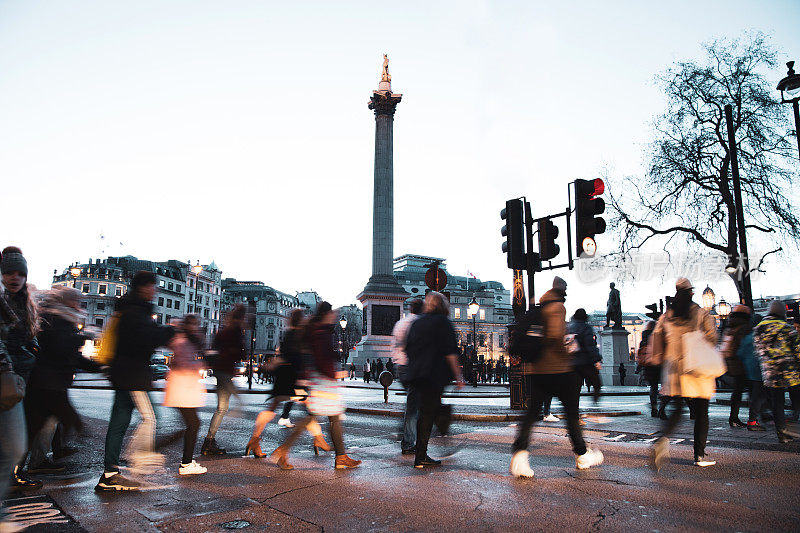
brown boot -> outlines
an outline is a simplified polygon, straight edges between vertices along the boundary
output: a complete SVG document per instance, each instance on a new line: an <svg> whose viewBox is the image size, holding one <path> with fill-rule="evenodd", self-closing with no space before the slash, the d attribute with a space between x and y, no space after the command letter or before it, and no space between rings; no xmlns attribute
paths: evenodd
<svg viewBox="0 0 800 533"><path fill-rule="evenodd" d="M294 468L288 461L288 449L280 446L270 455L270 460L278 466L283 470L290 470Z"/></svg>
<svg viewBox="0 0 800 533"><path fill-rule="evenodd" d="M345 454L337 455L335 459L335 469L346 469L355 468L359 466L362 462L361 460L356 460L351 458Z"/></svg>
<svg viewBox="0 0 800 533"><path fill-rule="evenodd" d="M315 436L313 442L313 450L315 455L319 455L318 449L326 452L331 451L330 445L325 441L324 437L320 434Z"/></svg>
<svg viewBox="0 0 800 533"><path fill-rule="evenodd" d="M244 456L247 457L251 452L255 458L263 458L267 455L261 450L260 445L260 438L251 438L247 443Z"/></svg>

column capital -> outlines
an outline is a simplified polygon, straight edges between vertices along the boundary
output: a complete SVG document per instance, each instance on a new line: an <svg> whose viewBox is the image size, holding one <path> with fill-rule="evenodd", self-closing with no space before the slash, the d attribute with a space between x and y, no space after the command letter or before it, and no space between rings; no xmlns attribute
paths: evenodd
<svg viewBox="0 0 800 533"><path fill-rule="evenodd" d="M398 94L387 91L373 91L373 94L369 101L368 108L373 110L376 116L381 115L394 115L397 104L402 100L402 94Z"/></svg>

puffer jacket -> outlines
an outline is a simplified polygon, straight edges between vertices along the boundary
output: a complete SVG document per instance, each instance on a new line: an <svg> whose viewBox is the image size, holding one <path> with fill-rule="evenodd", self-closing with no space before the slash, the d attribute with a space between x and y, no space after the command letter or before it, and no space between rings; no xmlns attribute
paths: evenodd
<svg viewBox="0 0 800 533"><path fill-rule="evenodd" d="M152 386L152 372L150 367L151 357L158 346L166 346L174 335L174 328L170 326L163 326L156 324L152 317L152 304L137 297L132 291L120 299L117 308L119 319L117 327L117 344L110 372L110 379L115 389L128 391L149 390Z"/></svg>
<svg viewBox="0 0 800 533"><path fill-rule="evenodd" d="M567 352L563 342L566 332L566 310L564 304L565 299L562 293L554 289L550 289L540 297L540 303L542 310L542 318L544 325L544 340L541 358L535 362L525 364L525 373L538 374L558 374L567 373L573 370L573 363L571 355Z"/></svg>
<svg viewBox="0 0 800 533"><path fill-rule="evenodd" d="M758 357L759 357L764 386L769 387L782 388L800 385L800 362L797 357L800 352L800 340L795 329L784 320L773 316L768 316L757 325L754 332L754 340Z"/></svg>
<svg viewBox="0 0 800 533"><path fill-rule="evenodd" d="M603 360L598 347L595 338L594 330L586 321L573 319L568 326L568 333L575 334L579 347L579 351L574 354L573 362L574 366L579 366L592 365Z"/></svg>
<svg viewBox="0 0 800 533"><path fill-rule="evenodd" d="M101 366L82 356L79 350L85 341L85 337L81 334L75 325L64 318L53 314L43 314L42 319L42 329L38 335L40 350L30 378L30 386L33 388L64 391L71 385L76 368L98 372Z"/></svg>

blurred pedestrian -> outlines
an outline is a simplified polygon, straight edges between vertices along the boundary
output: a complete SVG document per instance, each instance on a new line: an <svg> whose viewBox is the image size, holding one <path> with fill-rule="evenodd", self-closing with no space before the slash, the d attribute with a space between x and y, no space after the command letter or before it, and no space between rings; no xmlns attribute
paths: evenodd
<svg viewBox="0 0 800 533"><path fill-rule="evenodd" d="M368 358L364 363L363 366L363 379L365 383L370 383L371 367L370 362Z"/></svg>
<svg viewBox="0 0 800 533"><path fill-rule="evenodd" d="M349 379L352 380L356 379L356 367L354 362L351 362L349 366Z"/></svg>
<svg viewBox="0 0 800 533"><path fill-rule="evenodd" d="M293 405L292 397L296 396L295 390L298 386L298 381L306 376L303 358L304 345L303 336L304 319L302 310L296 308L290 313L289 326L280 345L280 355L275 358L274 374L275 378L273 388L270 394L269 407L258 414L255 423L252 435L245 448L245 457L251 453L256 457L263 457L267 455L261 450L260 443L261 437L266 426L274 417L279 404L284 401L283 412L277 424L289 428L295 427L289 420L289 413ZM317 448L327 451L331 448L323 438L319 424L313 419L307 427L314 438L314 451L317 452Z"/></svg>
<svg viewBox="0 0 800 533"><path fill-rule="evenodd" d="M357 468L362 461L353 459L346 454L343 436L342 417L344 410L344 404L341 394L341 387L337 380L342 377L342 372L339 368L339 357L334 348L334 336L333 329L337 316L328 302L324 301L318 304L316 312L309 320L305 328L304 340L312 355L314 368L310 372L311 390L307 405L310 414L297 424L285 441L273 452L271 459L283 469L291 469L292 465L288 463L288 454L293 444L302 432L312 421L314 416L329 416L329 431L336 454L334 468L339 469Z"/></svg>
<svg viewBox="0 0 800 533"><path fill-rule="evenodd" d="M601 389L601 382L599 372L602 367L602 357L598 348L593 328L587 323L588 316L584 308L578 308L574 314L568 326L568 333L575 335L576 351L572 353L574 369L580 378L578 385L579 393L584 380L594 388L593 400L595 404L599 401Z"/></svg>
<svg viewBox="0 0 800 533"><path fill-rule="evenodd" d="M405 378L417 392L419 400L419 415L417 423L416 453L414 467L421 468L440 465L442 461L433 459L428 454L428 445L435 419L450 411L442 408L441 399L445 386L455 379L458 389L463 388L464 384L458 361L458 349L456 332L449 318L449 304L442 294L432 290L426 296L422 315L411 324L406 339L407 366ZM438 424L440 430L445 434L450 421L445 419Z"/></svg>
<svg viewBox="0 0 800 533"><path fill-rule="evenodd" d="M87 338L79 329L84 323L86 315L81 308L82 295L77 289L64 286L56 286L44 295L40 307L41 329L38 334L39 351L26 392L28 431L31 452L29 473L50 473L62 471L64 467L53 462L46 455L52 441L55 426L47 422L51 416L60 424L65 435L82 430L83 423L69 400L67 389L71 386L75 372L78 368L92 372L100 372L100 365L82 356L80 350ZM53 429L47 432L46 427Z"/></svg>
<svg viewBox="0 0 800 533"><path fill-rule="evenodd" d="M156 416L149 393L152 388L152 373L150 364L155 348L168 345L174 334L174 327L157 325L153 319L153 301L156 291L156 276L151 272L139 271L132 278L129 291L117 302L116 341L109 376L115 392L105 442L104 471L95 487L97 491L139 490L140 483L121 476L119 466L124 436L130 424L131 416L135 408L142 418L129 442L129 455L134 470L145 473L152 471L154 467L163 463L163 456L154 451L154 437L156 426Z"/></svg>
<svg viewBox="0 0 800 533"><path fill-rule="evenodd" d="M681 417L683 401L692 406L695 418L694 431L694 465L705 467L717 464L715 460L707 456L705 452L709 425L708 409L710 399L715 392L715 377L697 375L684 372L687 355L684 346L684 335L694 332L700 332L706 342L712 346L716 345L717 336L715 322L708 312L692 301L694 292L690 281L685 278L679 278L676 283L676 293L671 307L659 319L651 337L653 361L663 365L661 395L675 399L675 409L664 423L661 437L655 443L652 450L653 467L660 469L669 457L668 438L674 431Z"/></svg>
<svg viewBox="0 0 800 533"><path fill-rule="evenodd" d="M749 307L740 304L735 306L728 318L727 324L722 332L720 348L726 364L726 373L733 381L733 390L731 394L731 401L729 419L729 427L743 428L747 426L738 418L743 394L747 381L743 362L739 355L739 351L743 338L752 332L752 312Z"/></svg>
<svg viewBox="0 0 800 533"><path fill-rule="evenodd" d="M408 357L406 351L406 342L409 329L422 311L423 303L421 299L415 298L409 302L409 313L398 321L393 328L393 344L392 359L397 366L398 379L406 390L406 403L403 421L403 435L401 439L401 454L406 455L416 455L417 423L419 412L419 394L412 383L408 381L407 376Z"/></svg>
<svg viewBox="0 0 800 533"><path fill-rule="evenodd" d="M585 469L603 463L603 454L599 450L588 448L583 437L579 418L578 397L581 380L573 369L573 359L567 351L565 345L566 323L566 312L565 305L567 283L556 275L551 289L544 293L540 299L542 337L541 352L534 362L525 362L524 372L530 376L529 381L532 387L532 394L528 409L518 430L517 436L513 444L513 455L510 467L511 474L516 477L533 477L534 473L529 465L528 448L532 426L539 418L543 401L547 395L557 396L565 409L568 431L576 458L576 468ZM527 314L528 318L538 313L536 309L530 309Z"/></svg>
<svg viewBox="0 0 800 533"><path fill-rule="evenodd" d="M641 365L644 378L649 386L649 397L651 409L651 417L658 417L666 421L665 406L664 397L659 397L659 386L661 379L661 374L662 368L660 364L656 364L651 360L650 353L648 349L651 336L657 323L653 320L649 320L645 325L636 355L637 364Z"/></svg>
<svg viewBox="0 0 800 533"><path fill-rule="evenodd" d="M755 327L754 340L760 363L763 383L767 397L771 400L774 422L778 438L781 443L786 443L800 436L787 430L785 422L784 404L786 389L800 385L800 361L797 356L800 352L800 338L795 328L786 322L786 306L781 300L773 300L770 304L767 317Z"/></svg>
<svg viewBox="0 0 800 533"><path fill-rule="evenodd" d="M187 313L182 320L172 322L177 332L168 345L174 354L167 380L163 406L177 408L184 422L185 428L183 435L183 450L181 462L178 470L180 475L193 475L207 473L207 468L198 464L194 459L194 455L200 424L197 408L205 405L205 389L200 380L200 374L203 368L200 358L203 348L203 335L200 329L199 315Z"/></svg>
<svg viewBox="0 0 800 533"><path fill-rule="evenodd" d="M623 386L625 385L625 379L627 375L627 371L624 365L625 364L621 362L618 368L618 372L620 380L620 385Z"/></svg>
<svg viewBox="0 0 800 533"><path fill-rule="evenodd" d="M237 393L232 379L234 374L234 368L237 363L243 360L245 356L244 327L247 309L243 304L236 304L224 317L224 326L216 335L212 344L209 360L216 382L217 407L211 419L208 431L201 448L201 454L205 456L226 454L226 450L217 444L215 437L223 419L229 408L231 396Z"/></svg>

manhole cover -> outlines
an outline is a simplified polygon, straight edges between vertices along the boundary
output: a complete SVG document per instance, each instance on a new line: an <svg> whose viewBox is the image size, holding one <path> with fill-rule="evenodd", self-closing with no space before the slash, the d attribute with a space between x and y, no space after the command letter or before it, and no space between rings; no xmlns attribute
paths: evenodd
<svg viewBox="0 0 800 533"><path fill-rule="evenodd" d="M219 526L226 529L243 529L249 527L251 523L245 520L236 520L223 523Z"/></svg>

